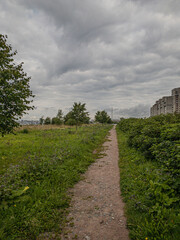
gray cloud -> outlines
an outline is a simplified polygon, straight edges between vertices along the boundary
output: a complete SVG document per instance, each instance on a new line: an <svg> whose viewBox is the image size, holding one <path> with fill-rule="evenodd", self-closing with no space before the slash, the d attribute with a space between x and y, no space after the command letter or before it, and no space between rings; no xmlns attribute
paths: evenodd
<svg viewBox="0 0 180 240"><path fill-rule="evenodd" d="M115 116L127 118L132 117L137 117L141 118L148 117L150 115L149 110L150 106L148 105L146 105L140 104L136 106L131 108L123 109L115 109L114 114Z"/></svg>
<svg viewBox="0 0 180 240"><path fill-rule="evenodd" d="M40 0L25 1L21 0L1 0L0 5L0 28L2 33L8 35L8 41L12 44L13 48L18 50L16 61L24 61L24 69L31 77L31 87L36 96L34 103L38 108L30 113L28 118L38 118L42 115L53 115L58 108L69 109L75 101L82 101L87 103L88 110L93 114L98 109L108 109L113 107L118 110L116 115L120 117L122 112L132 115L149 115L149 107L156 100L164 95L169 95L172 88L179 87L180 63L180 19L178 9L180 9L180 2L175 0L144 1L140 0L104 0L98 1L82 0L56 0L52 1Z"/></svg>

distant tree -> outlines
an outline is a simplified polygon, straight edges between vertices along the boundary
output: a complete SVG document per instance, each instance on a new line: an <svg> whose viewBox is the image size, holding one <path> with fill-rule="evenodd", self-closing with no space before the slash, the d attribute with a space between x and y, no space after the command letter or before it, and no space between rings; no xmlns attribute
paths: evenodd
<svg viewBox="0 0 180 240"><path fill-rule="evenodd" d="M12 51L12 46L7 44L7 36L0 34L0 132L3 136L8 133L13 132L14 127L19 126L18 120L25 114L27 110L33 109L34 107L28 105L33 101L29 98L34 96L31 91L29 86L30 77L27 77L27 74L24 72L22 67L23 63L15 64L13 58L17 53L17 51Z"/></svg>
<svg viewBox="0 0 180 240"><path fill-rule="evenodd" d="M51 118L50 117L46 117L45 121L44 119L44 124L47 125L51 124Z"/></svg>
<svg viewBox="0 0 180 240"><path fill-rule="evenodd" d="M39 120L40 125L43 125L44 121L43 115Z"/></svg>
<svg viewBox="0 0 180 240"><path fill-rule="evenodd" d="M57 117L53 117L52 120L52 124L59 125L60 125L64 122L62 121Z"/></svg>
<svg viewBox="0 0 180 240"><path fill-rule="evenodd" d="M76 130L79 124L80 125L84 123L84 124L88 124L90 119L89 117L89 113L86 110L85 103L81 104L80 102L78 103L75 102L71 111L64 117L65 123L65 124L76 125Z"/></svg>
<svg viewBox="0 0 180 240"><path fill-rule="evenodd" d="M52 124L59 125L63 124L63 113L61 109L59 109L57 115L57 116L52 118Z"/></svg>
<svg viewBox="0 0 180 240"><path fill-rule="evenodd" d="M56 117L60 120L63 121L63 113L61 109L59 109Z"/></svg>
<svg viewBox="0 0 180 240"><path fill-rule="evenodd" d="M53 125L57 125L58 119L57 117L53 117L51 122Z"/></svg>
<svg viewBox="0 0 180 240"><path fill-rule="evenodd" d="M72 116L73 118L76 122L76 128L77 130L77 126L83 123L86 124L88 124L90 119L89 116L89 114L86 110L85 103L81 104L80 102L78 103L75 102L72 109Z"/></svg>
<svg viewBox="0 0 180 240"><path fill-rule="evenodd" d="M95 115L95 121L101 123L112 123L112 121L110 117L107 113L106 111L97 111Z"/></svg>

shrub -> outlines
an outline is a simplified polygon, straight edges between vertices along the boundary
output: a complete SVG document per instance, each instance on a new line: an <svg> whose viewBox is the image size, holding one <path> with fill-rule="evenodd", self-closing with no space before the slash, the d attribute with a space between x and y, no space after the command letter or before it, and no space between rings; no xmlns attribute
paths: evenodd
<svg viewBox="0 0 180 240"><path fill-rule="evenodd" d="M174 177L169 171L169 166L166 172L164 166L164 162L158 161L153 155L153 159L148 159L144 157L144 151L130 147L127 143L128 135L123 133L118 129L118 135L120 160L119 162L121 175L121 187L122 195L126 204L127 224L130 231L130 238L133 240L142 240L146 239L159 240L174 240L179 239L180 235L178 231L179 217L179 207L178 202L179 200L177 187L179 176ZM153 147L157 145L157 151L162 158L166 157L166 154L169 154L167 159L169 162L171 157L175 158L177 155L176 149L177 145L169 141L165 143L165 145L161 146L161 142L158 144L152 144ZM142 134L142 139L137 135L137 140L141 139L142 143L147 140L144 137L148 139L154 139ZM172 166L172 170L176 170L175 166ZM162 147L162 151L158 152L160 147Z"/></svg>
<svg viewBox="0 0 180 240"><path fill-rule="evenodd" d="M169 185L175 190L176 194L179 194L179 188L180 164L180 118L180 114L175 115L171 114L166 115L162 115L153 117L146 119L124 119L119 122L118 127L122 131L127 133L128 137L127 143L131 147L133 147L140 151L145 156L147 160L155 161L168 177Z"/></svg>
<svg viewBox="0 0 180 240"><path fill-rule="evenodd" d="M28 134L29 132L30 131L26 128L24 128L21 132L21 133Z"/></svg>

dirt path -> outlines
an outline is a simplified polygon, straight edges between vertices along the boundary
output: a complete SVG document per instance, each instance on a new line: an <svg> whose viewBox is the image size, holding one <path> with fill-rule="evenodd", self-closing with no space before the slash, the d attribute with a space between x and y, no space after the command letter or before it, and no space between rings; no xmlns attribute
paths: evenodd
<svg viewBox="0 0 180 240"><path fill-rule="evenodd" d="M76 184L72 191L73 196L72 200L72 204L70 211L69 218L73 218L74 227L71 222L65 231L67 233L61 238L64 239L95 240L129 240L128 233L126 226L126 221L123 209L124 205L120 196L119 176L118 159L118 151L117 138L115 128L110 131L109 141L104 144L106 156L103 157L90 166L88 170L84 175L85 179Z"/></svg>

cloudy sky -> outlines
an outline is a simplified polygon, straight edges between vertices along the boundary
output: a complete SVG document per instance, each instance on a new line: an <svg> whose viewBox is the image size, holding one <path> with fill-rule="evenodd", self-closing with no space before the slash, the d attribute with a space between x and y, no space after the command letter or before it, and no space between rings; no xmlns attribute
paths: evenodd
<svg viewBox="0 0 180 240"><path fill-rule="evenodd" d="M38 119L42 116L55 116L59 108L66 114L75 102L85 103L92 117L97 110L107 110L110 115L113 107L113 118L125 116L148 116L150 106L162 96L171 95L171 89L180 86L180 0L55 0L0 0L0 33L8 35L8 41L18 52L16 62L24 62L23 68L31 78L31 89L36 96L34 102L36 109L24 117L28 119Z"/></svg>

